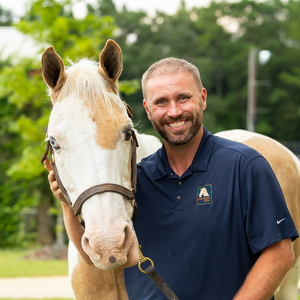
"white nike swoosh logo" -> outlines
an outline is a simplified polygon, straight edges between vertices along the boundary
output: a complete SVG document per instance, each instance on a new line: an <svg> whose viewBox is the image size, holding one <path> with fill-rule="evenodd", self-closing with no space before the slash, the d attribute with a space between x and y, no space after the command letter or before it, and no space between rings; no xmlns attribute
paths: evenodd
<svg viewBox="0 0 300 300"><path fill-rule="evenodd" d="M277 224L279 224L284 220L286 219L284 218L280 220L277 220Z"/></svg>

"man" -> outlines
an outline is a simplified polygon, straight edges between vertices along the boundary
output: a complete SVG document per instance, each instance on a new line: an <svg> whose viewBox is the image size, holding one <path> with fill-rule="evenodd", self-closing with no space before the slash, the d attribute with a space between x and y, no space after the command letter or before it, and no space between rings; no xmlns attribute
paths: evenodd
<svg viewBox="0 0 300 300"><path fill-rule="evenodd" d="M284 276L292 265L294 258L292 247L292 242L298 235L287 209L280 187L270 167L264 158L254 150L246 146L213 136L202 126L203 112L206 108L207 91L203 88L197 68L184 60L168 58L153 64L144 75L142 81L144 99L143 103L148 117L164 142L162 148L138 164L138 181L136 199L139 206L135 227L144 255L154 260L156 270L181 300L199 299L204 300L241 300L269 300ZM146 275L140 273L137 267L125 269L125 284L130 300L165 299L165 297ZM279 212L285 216L284 222L277 224L276 219ZM53 173L48 179L54 185Z"/></svg>
<svg viewBox="0 0 300 300"><path fill-rule="evenodd" d="M243 145L215 137L202 126L203 112L206 108L207 91L203 88L197 68L185 61L173 58L166 58L152 65L144 75L142 81L144 96L144 107L154 127L164 140L163 146L158 152L142 161L138 168L138 184L136 197L140 207L135 226L144 254L152 259L158 272L170 286L180 299L218 300L223 299L270 299L285 274L292 265L293 255L291 238L296 238L297 234L291 219L277 225L275 209L285 210L285 215L289 216L281 191L271 169L265 160L255 151ZM125 269L125 281L129 299L163 299L158 290L134 268Z"/></svg>

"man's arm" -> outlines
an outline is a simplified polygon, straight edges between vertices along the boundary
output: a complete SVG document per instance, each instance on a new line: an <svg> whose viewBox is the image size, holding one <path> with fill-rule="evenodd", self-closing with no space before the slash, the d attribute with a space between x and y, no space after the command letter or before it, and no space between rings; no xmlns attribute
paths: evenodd
<svg viewBox="0 0 300 300"><path fill-rule="evenodd" d="M242 287L234 298L234 300L270 300L283 278L292 265L294 260L294 253L292 247L292 243L291 239L285 239L274 244L264 249L252 269L249 273Z"/></svg>
<svg viewBox="0 0 300 300"><path fill-rule="evenodd" d="M48 179L50 184L50 188L53 193L61 202L63 211L64 221L68 235L76 247L84 261L88 264L92 264L92 263L88 255L84 251L82 247L81 242L82 236L84 232L80 225L80 224L77 218L74 214L66 200L60 190L50 163L49 159L47 158L44 163L45 167L49 172Z"/></svg>

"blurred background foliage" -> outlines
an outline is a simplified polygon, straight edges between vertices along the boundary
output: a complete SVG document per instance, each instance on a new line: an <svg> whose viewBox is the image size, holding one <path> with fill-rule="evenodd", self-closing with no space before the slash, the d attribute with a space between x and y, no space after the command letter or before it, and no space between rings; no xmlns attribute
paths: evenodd
<svg viewBox="0 0 300 300"><path fill-rule="evenodd" d="M204 86L208 92L208 107L204 115L204 125L213 133L224 130L237 128L246 129L248 51L252 47L271 51L271 59L264 65L257 65L257 81L263 83L257 86L257 104L256 131L281 141L291 141L300 140L300 100L299 96L300 80L300 1L292 0L283 1L275 0L260 2L245 0L233 3L221 2L213 2L207 7L187 9L184 0L176 13L172 15L157 11L155 16L150 16L145 12L128 11L125 6L118 12L112 0L98 0L97 6L87 5L88 14L82 19L73 18L72 7L77 0L30 0L28 4L26 13L17 24L13 24L11 12L0 8L0 26L14 26L24 34L29 35L41 46L40 53L49 45L52 45L68 66L68 59L75 60L82 57L88 57L98 60L100 52L108 38L113 38L120 46L123 52L123 72L120 79L120 90L122 98L134 109L134 122L140 132L155 134L142 106L142 96L140 80L144 71L154 62L162 58L172 56L186 59L199 68ZM18 247L37 242L43 245L54 243L56 234L62 230L54 224L60 214L60 207L58 201L54 199L49 189L46 170L40 162L45 146L43 142L51 107L46 88L40 72L40 60L36 59L23 59L14 64L10 58L0 61L0 243L0 247ZM26 212L29 208L38 211L37 219L31 218L29 222L35 221L37 230L26 229Z"/></svg>

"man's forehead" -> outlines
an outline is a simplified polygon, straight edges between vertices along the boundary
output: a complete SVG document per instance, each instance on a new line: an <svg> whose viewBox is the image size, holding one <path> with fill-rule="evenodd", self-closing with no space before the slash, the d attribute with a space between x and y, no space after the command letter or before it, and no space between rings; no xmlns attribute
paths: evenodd
<svg viewBox="0 0 300 300"><path fill-rule="evenodd" d="M186 72L178 72L174 73L173 71L173 73L154 76L149 79L147 83L147 88L148 90L155 86L156 87L161 86L162 88L167 85L171 86L175 85L182 86L193 85L193 82L196 86L196 83L193 77L190 73Z"/></svg>
<svg viewBox="0 0 300 300"><path fill-rule="evenodd" d="M189 95L198 89L192 75L186 72L181 72L179 73L161 76L157 76L152 78L148 82L146 91L148 100L154 100L170 96Z"/></svg>
<svg viewBox="0 0 300 300"><path fill-rule="evenodd" d="M158 70L154 72L153 72L149 78L148 80L148 84L150 80L151 81L159 79L172 77L181 76L181 75L189 77L193 77L191 73L187 71L177 70Z"/></svg>

